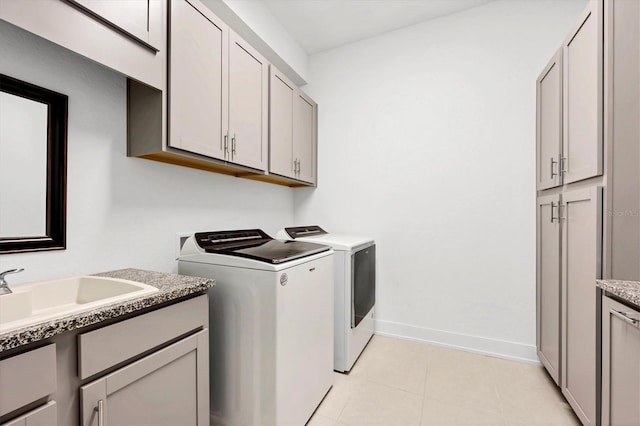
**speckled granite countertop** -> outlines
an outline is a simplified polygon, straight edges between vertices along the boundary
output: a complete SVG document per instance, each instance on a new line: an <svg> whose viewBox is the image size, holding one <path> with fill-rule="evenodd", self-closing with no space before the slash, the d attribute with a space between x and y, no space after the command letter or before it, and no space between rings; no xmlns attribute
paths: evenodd
<svg viewBox="0 0 640 426"><path fill-rule="evenodd" d="M97 309L43 322L27 327L0 334L0 352L49 338L62 333L96 324L103 321L119 317L127 314L194 294L203 293L214 285L214 279L187 276L134 269L125 269L101 273L95 275L129 280L144 283L158 288L159 292L138 298L101 307Z"/></svg>
<svg viewBox="0 0 640 426"><path fill-rule="evenodd" d="M638 307L640 307L640 282L636 281L606 280L596 280L596 286L613 295Z"/></svg>

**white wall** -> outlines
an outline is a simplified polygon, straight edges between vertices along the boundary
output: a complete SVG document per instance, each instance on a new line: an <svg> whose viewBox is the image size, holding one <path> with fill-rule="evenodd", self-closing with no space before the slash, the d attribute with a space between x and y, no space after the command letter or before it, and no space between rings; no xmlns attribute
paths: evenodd
<svg viewBox="0 0 640 426"><path fill-rule="evenodd" d="M11 277L10 282L15 283L132 267L168 272L177 271L175 258L176 232L259 227L271 234L293 220L293 189L140 159L126 157L126 81L124 77L39 38L0 21L0 72L59 92L69 96L67 246L65 251L0 255L0 270L23 266L27 271ZM0 185L21 184L2 180Z"/></svg>
<svg viewBox="0 0 640 426"><path fill-rule="evenodd" d="M288 65L292 67L302 78L306 80L308 72L308 56L304 49L295 41L282 25L276 20L266 6L259 1L251 0L223 0L244 22L264 40L264 42L276 51Z"/></svg>
<svg viewBox="0 0 640 426"><path fill-rule="evenodd" d="M378 243L377 320L378 332L458 346L508 357L535 360L535 80L576 20L586 1L508 0L489 4L311 56L309 66L310 83L305 89L319 104L319 188L297 190L295 196L295 224L321 224L331 231L372 235Z"/></svg>
<svg viewBox="0 0 640 426"><path fill-rule="evenodd" d="M237 33L247 41L270 62L295 83L301 85L307 83L308 65L308 57L307 53L276 19L261 1L251 0L201 0L210 9Z"/></svg>

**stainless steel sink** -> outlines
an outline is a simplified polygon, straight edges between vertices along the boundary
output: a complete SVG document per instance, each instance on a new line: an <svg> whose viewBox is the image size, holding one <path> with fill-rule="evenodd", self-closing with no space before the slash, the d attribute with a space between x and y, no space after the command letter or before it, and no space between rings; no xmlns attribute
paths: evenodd
<svg viewBox="0 0 640 426"><path fill-rule="evenodd" d="M11 286L13 293L0 296L0 333L32 325L41 322L95 309L99 307L121 302L152 294L159 290L154 287L141 283L125 280L105 277L87 276L80 276L71 278Z"/></svg>

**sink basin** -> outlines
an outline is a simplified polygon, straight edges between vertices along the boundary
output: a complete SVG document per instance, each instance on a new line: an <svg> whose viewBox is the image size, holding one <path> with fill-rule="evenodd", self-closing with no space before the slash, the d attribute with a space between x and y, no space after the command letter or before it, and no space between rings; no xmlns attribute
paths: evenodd
<svg viewBox="0 0 640 426"><path fill-rule="evenodd" d="M0 296L0 333L54 319L91 310L99 307L153 294L159 290L155 287L132 281L105 277L87 276L80 276L71 278L11 286L13 293Z"/></svg>

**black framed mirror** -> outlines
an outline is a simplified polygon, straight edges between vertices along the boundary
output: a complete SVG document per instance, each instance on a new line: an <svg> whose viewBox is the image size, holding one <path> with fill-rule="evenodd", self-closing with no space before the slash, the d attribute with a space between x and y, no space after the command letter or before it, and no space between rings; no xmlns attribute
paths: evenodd
<svg viewBox="0 0 640 426"><path fill-rule="evenodd" d="M49 250L66 249L66 197L68 96L4 75L0 73L0 254Z"/></svg>

